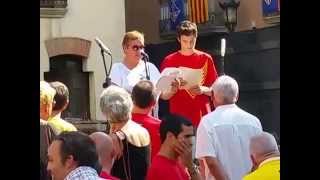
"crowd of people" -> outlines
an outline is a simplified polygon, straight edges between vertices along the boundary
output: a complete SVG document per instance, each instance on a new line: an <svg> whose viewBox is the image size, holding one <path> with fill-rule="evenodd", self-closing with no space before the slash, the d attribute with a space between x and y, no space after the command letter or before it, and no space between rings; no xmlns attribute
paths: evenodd
<svg viewBox="0 0 320 180"><path fill-rule="evenodd" d="M81 133L75 126L61 118L61 113L69 106L69 92L67 86L60 82L50 82L40 81L40 179L67 180L94 180L98 179L119 180L241 180L275 180L280 179L280 154L276 140L270 133L264 132L259 119L236 105L239 95L238 81L227 75L218 76L214 64L214 58L204 52L195 49L197 37L197 25L189 21L184 21L177 27L177 39L180 44L181 49L164 58L159 71L152 63L142 61L142 53L144 46L144 39L143 34L137 31L127 32L124 36L122 44L124 55L123 61L115 64L112 68L110 75L112 85L104 89L100 96L100 109L104 117L110 125L109 132L95 132L91 134ZM183 88L188 82L180 77L175 78L171 84L170 89L162 92L157 91L156 83L160 76L160 72L169 67L186 67L201 70L202 74L201 83L187 89ZM169 101L169 113L158 120L156 111L159 98Z"/></svg>

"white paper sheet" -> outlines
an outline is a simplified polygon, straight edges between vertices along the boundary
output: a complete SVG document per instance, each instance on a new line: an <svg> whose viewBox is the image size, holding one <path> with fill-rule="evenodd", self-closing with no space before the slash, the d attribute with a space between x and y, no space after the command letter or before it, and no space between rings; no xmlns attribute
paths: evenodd
<svg viewBox="0 0 320 180"><path fill-rule="evenodd" d="M180 71L181 69L181 76L183 80L187 81L187 84L181 87L183 89L191 89L189 88L196 85L200 85L201 83L202 77L203 79L202 70L200 69L196 69L185 67L179 67Z"/></svg>
<svg viewBox="0 0 320 180"><path fill-rule="evenodd" d="M201 82L203 74L201 69L196 69L185 67L181 67L177 68L173 67L168 67L170 68L165 68L162 72L158 81L156 85L157 91L163 91L161 92L168 91L169 91L171 87L171 83L173 82L175 78L179 78L179 77L188 82L187 83L187 84L181 87L181 89L188 89L193 86L202 84L201 83Z"/></svg>

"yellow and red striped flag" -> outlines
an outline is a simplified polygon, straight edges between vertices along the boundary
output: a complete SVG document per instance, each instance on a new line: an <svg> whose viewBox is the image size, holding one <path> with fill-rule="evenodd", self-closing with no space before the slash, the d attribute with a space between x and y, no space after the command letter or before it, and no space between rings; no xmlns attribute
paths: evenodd
<svg viewBox="0 0 320 180"><path fill-rule="evenodd" d="M207 21L208 21L208 0L188 0L188 10L189 20L195 23L203 23Z"/></svg>

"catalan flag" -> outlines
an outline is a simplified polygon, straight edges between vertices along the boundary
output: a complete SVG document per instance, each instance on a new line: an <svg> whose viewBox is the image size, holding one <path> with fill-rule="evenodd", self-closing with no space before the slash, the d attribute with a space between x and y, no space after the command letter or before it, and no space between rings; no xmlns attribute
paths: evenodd
<svg viewBox="0 0 320 180"><path fill-rule="evenodd" d="M196 23L203 23L207 21L208 21L208 0L188 0L188 19L193 22Z"/></svg>

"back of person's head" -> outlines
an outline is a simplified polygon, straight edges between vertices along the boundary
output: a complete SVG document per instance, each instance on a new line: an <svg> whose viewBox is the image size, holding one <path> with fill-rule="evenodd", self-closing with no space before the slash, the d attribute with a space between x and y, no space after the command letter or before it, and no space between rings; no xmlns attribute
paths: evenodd
<svg viewBox="0 0 320 180"><path fill-rule="evenodd" d="M179 40L182 35L188 36L191 36L192 35L197 37L198 32L197 27L198 26L194 23L188 20L185 20L181 22L177 27L177 38L178 36Z"/></svg>
<svg viewBox="0 0 320 180"><path fill-rule="evenodd" d="M54 100L54 95L55 97L56 92L50 85L50 84L44 81L40 81L40 105L43 105L52 104Z"/></svg>
<svg viewBox="0 0 320 180"><path fill-rule="evenodd" d="M214 98L218 101L222 102L224 104L232 104L236 102L238 97L239 91L238 83L237 83L235 79L231 77L226 75L221 75L223 76L218 77L212 86L212 89L214 93Z"/></svg>
<svg viewBox="0 0 320 180"><path fill-rule="evenodd" d="M40 119L47 120L51 116L52 112L52 106L54 106L54 97L56 92L48 83L44 81L40 81Z"/></svg>
<svg viewBox="0 0 320 180"><path fill-rule="evenodd" d="M70 132L63 132L54 139L61 142L60 151L61 158L63 165L69 157L72 156L74 161L76 161L77 167L82 166L88 166L93 168L96 169L98 161L98 157L96 149L95 144L91 138L87 135L81 132L77 131L74 131Z"/></svg>
<svg viewBox="0 0 320 180"><path fill-rule="evenodd" d="M155 103L156 99L156 94L154 86L152 82L148 80L141 80L143 81L139 81L133 88L132 93L132 98L134 105L136 105L138 107L143 109L149 107Z"/></svg>
<svg viewBox="0 0 320 180"><path fill-rule="evenodd" d="M91 134L90 133L90 137L95 143L96 147L99 158L100 163L103 167L104 163L111 163L113 163L112 162L113 142L110 136L105 133L101 132L95 132Z"/></svg>
<svg viewBox="0 0 320 180"><path fill-rule="evenodd" d="M161 142L162 144L165 140L168 132L170 132L174 134L177 137L182 130L182 125L187 126L192 126L192 122L187 119L179 115L173 114L168 114L162 118L162 120L160 124L160 136Z"/></svg>
<svg viewBox="0 0 320 180"><path fill-rule="evenodd" d="M56 93L54 97L55 103L53 110L56 111L62 110L69 101L69 91L66 85L61 82L57 81L53 82L50 83L50 84L56 91Z"/></svg>
<svg viewBox="0 0 320 180"><path fill-rule="evenodd" d="M128 121L131 117L132 107L133 109L133 103L130 94L124 89L117 86L111 85L103 91L100 97L100 106L101 112L105 115L107 120L111 122L111 123L124 122Z"/></svg>
<svg viewBox="0 0 320 180"><path fill-rule="evenodd" d="M265 156L274 155L278 155L279 153L279 151L277 143L275 137L271 134L267 132L263 132L255 136L253 136L250 140L250 154L256 157L256 158L260 158Z"/></svg>
<svg viewBox="0 0 320 180"><path fill-rule="evenodd" d="M130 41L138 40L141 41L142 44L144 44L144 37L143 33L142 33L138 31L135 30L133 31L126 32L123 38L122 45L124 47L128 46Z"/></svg>

